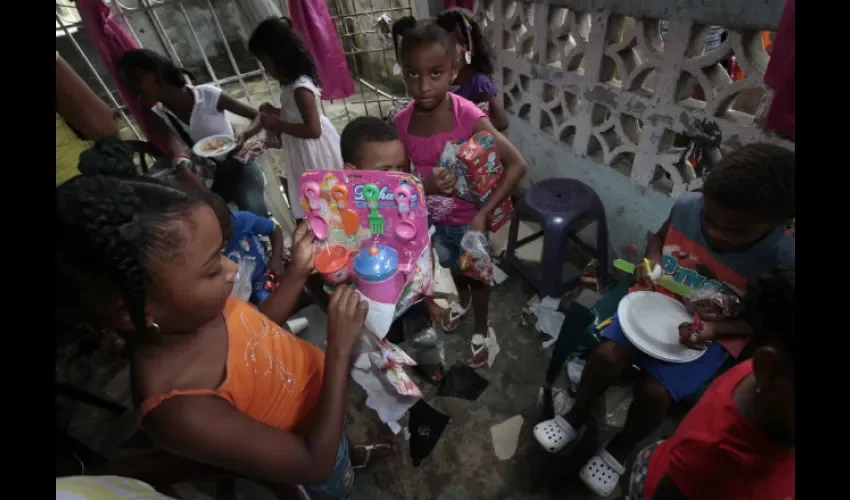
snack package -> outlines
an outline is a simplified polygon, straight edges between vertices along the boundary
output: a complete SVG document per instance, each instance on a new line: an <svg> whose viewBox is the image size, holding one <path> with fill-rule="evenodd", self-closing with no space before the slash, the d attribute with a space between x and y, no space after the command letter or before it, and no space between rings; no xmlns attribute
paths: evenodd
<svg viewBox="0 0 850 500"><path fill-rule="evenodd" d="M458 179L455 186L455 196L480 206L486 202L501 178L503 171L501 160L493 136L486 132L477 132L468 141L447 142L442 153L437 166L452 169L456 174ZM498 206L488 217L491 231L497 231L511 218L513 211L513 204L508 198Z"/></svg>
<svg viewBox="0 0 850 500"><path fill-rule="evenodd" d="M489 243L485 233L477 231L468 231L463 237L461 241L461 247L464 251L459 258L457 265L462 274L471 278L489 285L494 284L492 261L489 254Z"/></svg>
<svg viewBox="0 0 850 500"><path fill-rule="evenodd" d="M684 303L689 312L696 314L701 319L707 321L719 321L725 319L737 317L742 312L743 301L735 292L727 289L720 289L714 286L704 286L692 290L689 297L684 299Z"/></svg>
<svg viewBox="0 0 850 500"><path fill-rule="evenodd" d="M475 203L476 199L470 189L466 179L460 167L457 155L459 147L464 141L447 141L438 161L437 167L449 169L455 172L457 179L455 186L455 196L470 202Z"/></svg>
<svg viewBox="0 0 850 500"><path fill-rule="evenodd" d="M482 203L486 202L489 195L501 177L503 171L500 156L495 145L495 140L488 132L479 132L457 146L456 155L463 170L458 172L459 177L462 175L466 177L470 189L477 200Z"/></svg>
<svg viewBox="0 0 850 500"><path fill-rule="evenodd" d="M475 203L479 206L487 201L503 175L503 169L500 156L493 136L486 132L477 132L469 140L458 145L456 153L459 164L456 170L458 177L464 176ZM491 231L498 231L510 218L513 212L513 205L509 199L501 203L495 211L489 217Z"/></svg>
<svg viewBox="0 0 850 500"><path fill-rule="evenodd" d="M407 366L415 366L417 363L406 353L400 348L385 339L381 339L378 345L381 351L369 353L369 357L375 367L382 370Z"/></svg>

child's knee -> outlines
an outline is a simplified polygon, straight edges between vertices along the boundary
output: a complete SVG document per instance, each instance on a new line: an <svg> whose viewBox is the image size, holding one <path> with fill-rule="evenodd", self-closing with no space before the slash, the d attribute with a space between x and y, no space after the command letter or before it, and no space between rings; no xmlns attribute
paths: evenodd
<svg viewBox="0 0 850 500"><path fill-rule="evenodd" d="M630 353L623 347L615 341L605 340L599 344L592 354L593 360L602 365L618 372L622 371L628 364L630 360Z"/></svg>
<svg viewBox="0 0 850 500"><path fill-rule="evenodd" d="M644 373L633 386L633 397L653 402L657 406L666 410L672 403L672 398L667 388L660 382L648 374Z"/></svg>
<svg viewBox="0 0 850 500"><path fill-rule="evenodd" d="M452 268L455 264L459 256L459 251L451 245L440 241L434 240L433 246L435 249L440 266L444 268Z"/></svg>

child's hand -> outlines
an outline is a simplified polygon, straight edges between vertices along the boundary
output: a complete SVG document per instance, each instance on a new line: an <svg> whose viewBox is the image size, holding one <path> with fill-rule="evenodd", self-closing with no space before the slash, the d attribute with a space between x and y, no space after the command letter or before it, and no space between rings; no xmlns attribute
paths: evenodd
<svg viewBox="0 0 850 500"><path fill-rule="evenodd" d="M649 261L649 269L648 271L644 261L642 260L636 264L634 276L636 284L645 287L652 288L654 284L651 277L651 270L655 268L656 265L660 264L662 257L661 255L653 256L647 255L646 257Z"/></svg>
<svg viewBox="0 0 850 500"><path fill-rule="evenodd" d="M333 348L338 353L348 356L359 338L368 312L368 303L364 301L356 291L346 285L339 285L331 295L328 307L328 326L327 337L329 353Z"/></svg>
<svg viewBox="0 0 850 500"><path fill-rule="evenodd" d="M263 114L267 114L280 115L280 109L271 104L267 102L259 105L258 111Z"/></svg>
<svg viewBox="0 0 850 500"><path fill-rule="evenodd" d="M430 174L423 182L423 186L426 194L442 194L448 196L453 195L457 178L456 174L450 169L439 167L435 167Z"/></svg>
<svg viewBox="0 0 850 500"><path fill-rule="evenodd" d="M241 133L236 136L236 143L235 150L237 151L241 150L245 143L247 138L246 137L244 133Z"/></svg>
<svg viewBox="0 0 850 500"><path fill-rule="evenodd" d="M278 114L274 113L260 113L260 121L263 127L268 130L273 128L281 121Z"/></svg>
<svg viewBox="0 0 850 500"><path fill-rule="evenodd" d="M303 221L296 230L293 236L293 242L291 252L291 257L290 266L293 272L300 276L307 276L312 272L315 258L314 241L314 236L306 221Z"/></svg>
<svg viewBox="0 0 850 500"><path fill-rule="evenodd" d="M284 271L284 267L282 261L278 260L271 260L269 263L268 269L276 278L280 279L283 275Z"/></svg>
<svg viewBox="0 0 850 500"><path fill-rule="evenodd" d="M713 322L703 322L703 328L699 331L694 331L690 322L686 322L679 325L679 339L682 344L689 348L699 350L704 350L712 343L716 336L716 330Z"/></svg>
<svg viewBox="0 0 850 500"><path fill-rule="evenodd" d="M469 225L469 230L471 231L486 232L488 227L488 222L486 214L479 212L472 220Z"/></svg>

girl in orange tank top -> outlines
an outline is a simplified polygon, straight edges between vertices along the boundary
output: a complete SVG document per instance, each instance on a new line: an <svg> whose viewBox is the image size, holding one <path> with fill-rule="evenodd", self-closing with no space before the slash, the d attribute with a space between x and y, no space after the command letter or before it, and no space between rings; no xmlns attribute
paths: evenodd
<svg viewBox="0 0 850 500"><path fill-rule="evenodd" d="M56 268L60 309L85 314L82 319L120 332L130 349L132 381L140 425L159 444L174 454L264 482L283 493L286 484L307 484L313 499L346 499L354 478L344 429L351 351L359 336L368 307L352 289L340 288L328 304L327 354L277 326L289 316L313 266L313 237L304 224L294 233L293 258L276 291L263 303L261 311L230 296L237 266L222 254L222 235L217 218L202 194L190 193L148 178L137 178L127 144L108 139L81 155L81 174L56 188ZM391 448L372 445L361 450L385 452Z"/></svg>

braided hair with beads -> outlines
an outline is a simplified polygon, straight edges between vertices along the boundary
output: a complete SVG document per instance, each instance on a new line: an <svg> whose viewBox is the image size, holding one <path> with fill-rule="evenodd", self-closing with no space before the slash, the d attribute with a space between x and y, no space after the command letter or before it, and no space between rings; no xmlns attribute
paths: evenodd
<svg viewBox="0 0 850 500"><path fill-rule="evenodd" d="M174 256L180 249L182 236L179 225L202 200L195 195L151 178L136 176L128 146L117 139L105 139L97 143L89 150L81 154L79 169L82 174L63 183L56 189L56 237L57 309L65 314L74 313L89 323L98 326L105 326L108 300L117 296L122 298L137 333L142 336L149 328L146 318L145 307L153 277L151 271L153 263Z"/></svg>
<svg viewBox="0 0 850 500"><path fill-rule="evenodd" d="M473 71L490 75L494 73L493 60L489 43L485 38L479 23L475 21L472 13L466 9L456 7L444 11L436 17L436 23L445 30L453 34L458 30L461 36L461 42L465 50L471 53L469 65Z"/></svg>
<svg viewBox="0 0 850 500"><path fill-rule="evenodd" d="M454 59L455 51L455 44L454 35L438 25L433 19L418 21L415 17L405 16L394 22L391 28L391 33L397 61L401 64L405 55L410 49L424 44L437 43L441 44L449 55Z"/></svg>

